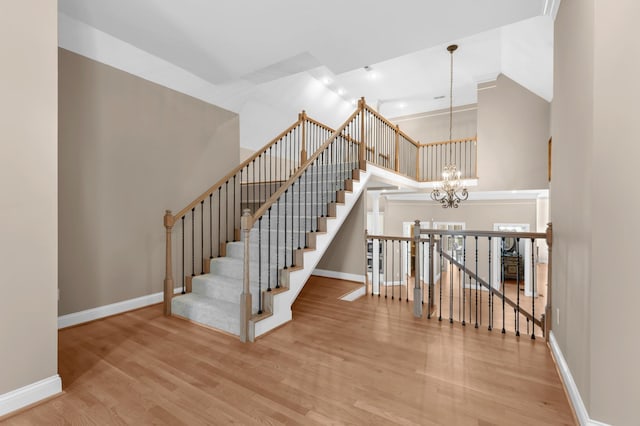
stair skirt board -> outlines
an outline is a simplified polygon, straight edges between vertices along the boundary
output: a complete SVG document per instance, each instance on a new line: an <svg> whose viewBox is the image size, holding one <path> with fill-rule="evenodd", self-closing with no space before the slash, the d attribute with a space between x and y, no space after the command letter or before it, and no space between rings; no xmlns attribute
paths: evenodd
<svg viewBox="0 0 640 426"><path fill-rule="evenodd" d="M240 295L242 291L244 242L234 242L229 244L227 257L212 259L210 263L210 273L193 277L192 293L175 296L172 301L172 310L177 316L200 323L211 328L235 335L239 335L240 323ZM303 251L303 267L288 272L288 290L269 293L263 298L265 315L255 316L250 323L249 337L252 340L284 324L292 319L291 306L302 289L363 191L370 175L360 170L360 181L353 181L353 190L344 194L344 203L335 205L336 217L326 220L326 232L315 234L316 245L314 250ZM258 305L258 283L252 279L251 285L252 295L252 310L257 313ZM253 256L257 252L257 241L258 229L255 225L250 232L250 242ZM263 242L270 232L262 228ZM251 262L252 270L257 267L257 263ZM294 248L297 248L297 235L294 239ZM286 244L289 248L292 244L287 240ZM262 291L267 290L263 282ZM272 239L276 232L271 230ZM294 213L298 213L296 206Z"/></svg>

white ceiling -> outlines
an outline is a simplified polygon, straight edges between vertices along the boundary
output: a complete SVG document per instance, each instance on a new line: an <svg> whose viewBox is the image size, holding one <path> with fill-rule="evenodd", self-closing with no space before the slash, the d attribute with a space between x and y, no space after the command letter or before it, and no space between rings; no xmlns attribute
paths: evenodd
<svg viewBox="0 0 640 426"><path fill-rule="evenodd" d="M304 71L321 82L328 78L328 87L348 101L364 95L370 104L377 105L388 117L448 107L448 99L434 100L434 96L447 95L449 80L449 56L444 47L455 41L461 47L455 55L454 104L475 103L476 84L503 73L549 101L552 93L552 74L553 14L557 0L399 0L392 2L355 0L349 1L330 0L318 1L280 0L265 1L147 0L59 0L59 12L169 62L220 88L245 87L246 83L258 85ZM371 65L370 73L363 69L364 65Z"/></svg>

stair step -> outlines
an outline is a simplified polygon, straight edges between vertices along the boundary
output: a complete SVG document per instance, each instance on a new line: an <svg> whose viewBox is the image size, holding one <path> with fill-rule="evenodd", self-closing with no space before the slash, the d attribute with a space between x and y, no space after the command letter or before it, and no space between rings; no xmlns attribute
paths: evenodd
<svg viewBox="0 0 640 426"><path fill-rule="evenodd" d="M214 274L204 274L193 278L192 285L192 292L204 297L226 301L233 303L239 303L241 294L243 289L243 281ZM258 297L252 299L254 311L258 310ZM251 285L251 290L252 294L258 294L258 285Z"/></svg>
<svg viewBox="0 0 640 426"><path fill-rule="evenodd" d="M172 314L195 321L206 325L238 336L240 332L240 309L239 300L235 303L223 300L215 299L194 293L175 296L172 300Z"/></svg>
<svg viewBox="0 0 640 426"><path fill-rule="evenodd" d="M223 276L238 280L243 280L244 276L243 268L244 263L242 259L223 257L211 259L211 274ZM266 280L268 275L268 271L270 271L272 279L275 279L277 273L277 269L275 265L265 265L263 260L262 271L261 269L263 285L266 289ZM259 266L257 261L250 261L250 277L252 285L258 283L258 278Z"/></svg>

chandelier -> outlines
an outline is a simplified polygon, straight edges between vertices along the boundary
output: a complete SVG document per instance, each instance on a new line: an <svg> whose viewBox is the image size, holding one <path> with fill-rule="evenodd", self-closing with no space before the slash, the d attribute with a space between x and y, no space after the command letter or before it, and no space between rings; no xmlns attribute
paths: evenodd
<svg viewBox="0 0 640 426"><path fill-rule="evenodd" d="M457 170L457 166L453 160L452 149L452 127L453 105L453 54L458 47L456 44L446 47L450 54L450 96L449 119L449 158L450 164L445 166L442 172L442 181L435 184L434 188L430 195L432 200L441 203L443 208L458 208L461 201L467 200L468 196L468 192L461 179L461 172Z"/></svg>

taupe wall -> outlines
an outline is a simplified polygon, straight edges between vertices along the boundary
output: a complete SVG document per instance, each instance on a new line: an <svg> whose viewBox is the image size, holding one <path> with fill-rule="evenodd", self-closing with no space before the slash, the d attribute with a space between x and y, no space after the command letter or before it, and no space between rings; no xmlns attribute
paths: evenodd
<svg viewBox="0 0 640 426"><path fill-rule="evenodd" d="M548 141L550 136L550 107L549 103L503 75L499 75L496 81L479 86L478 97L477 128L478 142L478 168L479 184L478 189L483 190L543 189L548 187L547 176Z"/></svg>
<svg viewBox="0 0 640 426"><path fill-rule="evenodd" d="M449 109L416 114L394 118L392 121L400 126L400 129L415 140L421 143L428 143L449 140ZM454 108L452 123L452 139L459 139L473 137L477 135L477 105L467 105Z"/></svg>
<svg viewBox="0 0 640 426"><path fill-rule="evenodd" d="M591 275L591 235L593 224L591 209L593 130L593 0L580 1L566 0L561 3L555 25L554 48L554 95L552 109L553 150L552 155L552 181L550 187L550 219L554 225L552 328L586 406L590 409L590 355L589 338L591 323L590 303Z"/></svg>
<svg viewBox="0 0 640 426"><path fill-rule="evenodd" d="M432 202L400 201L387 200L384 219L384 227L385 235L396 236L403 235L403 222L412 222L416 220L435 222L465 222L465 230L493 230L494 223L507 223L530 224L530 230L534 231L536 226L536 200L506 200L484 201L466 201L459 209L443 209L437 204ZM478 249L479 267L479 275L488 280L488 239L479 239ZM475 244L472 238L467 238L467 256L475 257Z"/></svg>
<svg viewBox="0 0 640 426"><path fill-rule="evenodd" d="M364 235L366 220L366 198L363 194L356 203L337 234L320 261L316 267L319 269L327 270L364 276L365 270L365 258Z"/></svg>
<svg viewBox="0 0 640 426"><path fill-rule="evenodd" d="M8 0L0 2L0 110L0 208L3 225L0 231L0 270L2 270L0 308L0 395L51 376L57 373L57 190L57 2L46 0Z"/></svg>
<svg viewBox="0 0 640 426"><path fill-rule="evenodd" d="M640 284L637 269L637 238L640 234L640 202L636 185L640 177L637 160L640 156L638 137L640 130L639 110L640 77L640 3L630 0L621 0L614 2L595 1L594 100L594 156L592 171L593 193L591 201L593 231L592 252L592 290L590 304L591 326L591 416L615 425L638 424L640 417L638 390L640 382L640 370L637 366L640 355L640 339L632 318L640 300ZM622 201L615 209L602 200L603 193Z"/></svg>
<svg viewBox="0 0 640 426"><path fill-rule="evenodd" d="M75 312L161 291L164 274L164 231L162 220L165 208L177 212L239 163L239 124L238 115L62 49L59 49L59 151L59 250L60 314Z"/></svg>
<svg viewBox="0 0 640 426"><path fill-rule="evenodd" d="M553 147L553 178L550 190L551 219L554 223L553 278L554 282L553 313L560 310L559 325L557 315L553 324L554 332L591 418L608 424L623 425L637 424L640 413L637 395L640 372L636 365L640 355L640 342L633 319L640 293L636 269L636 236L640 234L638 218L640 203L632 188L640 175L636 163L640 150L635 140L640 131L640 123L637 118L637 97L640 87L637 77L640 72L640 31L637 27L640 10L638 2L627 0L613 2L565 0L561 4L555 25L554 96L552 115Z"/></svg>

